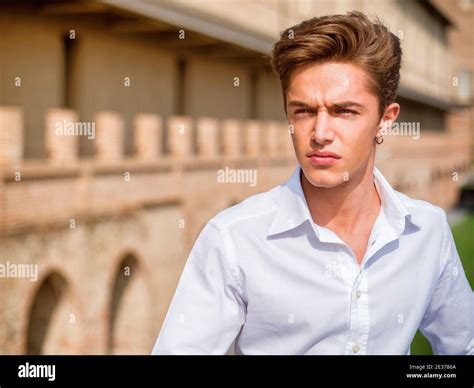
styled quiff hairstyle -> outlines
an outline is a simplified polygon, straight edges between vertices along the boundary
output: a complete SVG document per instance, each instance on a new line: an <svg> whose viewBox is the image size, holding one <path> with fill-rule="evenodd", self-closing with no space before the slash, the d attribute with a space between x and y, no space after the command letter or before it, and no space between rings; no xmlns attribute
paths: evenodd
<svg viewBox="0 0 474 388"><path fill-rule="evenodd" d="M364 13L353 11L345 15L335 15L316 17L302 22L283 31L279 40L273 47L271 59L272 68L279 78L282 86L285 113L287 113L286 104L286 97L292 72L297 68L311 63L342 62L358 65L368 73L368 88L379 99L379 112L381 117L386 106L395 101L400 78L400 72L402 52L399 38L388 30L377 17L373 23Z"/></svg>

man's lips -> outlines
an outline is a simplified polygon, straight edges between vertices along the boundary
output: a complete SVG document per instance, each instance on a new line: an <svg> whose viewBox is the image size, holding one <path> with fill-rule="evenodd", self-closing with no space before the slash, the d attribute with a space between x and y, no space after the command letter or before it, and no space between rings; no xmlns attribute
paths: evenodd
<svg viewBox="0 0 474 388"><path fill-rule="evenodd" d="M342 158L337 154L329 151L313 151L309 153L306 155L309 157L315 156L320 157L330 157L338 159Z"/></svg>
<svg viewBox="0 0 474 388"><path fill-rule="evenodd" d="M328 151L313 151L309 153L308 152L307 157L309 157L311 161L311 164L318 166L329 166L335 164L341 158L338 154Z"/></svg>

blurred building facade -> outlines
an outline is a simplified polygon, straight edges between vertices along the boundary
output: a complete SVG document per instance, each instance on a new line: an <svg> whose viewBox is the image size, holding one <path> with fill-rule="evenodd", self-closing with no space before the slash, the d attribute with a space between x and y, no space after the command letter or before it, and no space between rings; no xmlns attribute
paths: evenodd
<svg viewBox="0 0 474 388"><path fill-rule="evenodd" d="M472 158L473 104L473 1L362 0L318 1L249 0L165 2L154 0L121 1L56 1L2 2L0 17L0 69L0 276L0 320L0 353L105 354L149 353L164 318L190 248L205 222L220 210L286 180L296 164L284 114L279 83L268 66L268 54L282 29L313 16L358 10L380 17L402 40L404 59L399 99L402 109L399 122L420 127L419 139L412 134L387 136L378 150L376 163L396 189L447 208L455 204ZM218 174L231 171L256 172L257 181L218 180ZM37 279L29 277L36 267Z"/></svg>

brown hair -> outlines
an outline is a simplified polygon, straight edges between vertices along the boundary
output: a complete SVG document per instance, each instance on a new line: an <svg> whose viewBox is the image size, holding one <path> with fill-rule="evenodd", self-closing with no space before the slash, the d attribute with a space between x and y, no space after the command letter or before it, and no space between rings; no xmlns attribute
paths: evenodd
<svg viewBox="0 0 474 388"><path fill-rule="evenodd" d="M395 100L400 78L400 70L402 53L399 38L388 30L377 17L373 23L367 16L360 12L353 11L345 15L336 15L317 17L304 21L283 31L279 40L274 46L272 51L271 64L275 73L279 76L282 87L285 113L287 113L286 104L286 96L292 71L301 66L315 62L321 63L331 61L349 62L361 66L369 76L369 90L379 98L379 111L381 116L384 108Z"/></svg>

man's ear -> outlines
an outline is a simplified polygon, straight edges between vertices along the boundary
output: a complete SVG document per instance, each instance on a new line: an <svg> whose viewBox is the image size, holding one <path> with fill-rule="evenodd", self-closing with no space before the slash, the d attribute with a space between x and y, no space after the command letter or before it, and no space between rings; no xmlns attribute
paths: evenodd
<svg viewBox="0 0 474 388"><path fill-rule="evenodd" d="M390 105L386 106L386 107L380 120L378 129L377 133L376 137L385 133L389 130L391 126L398 116L400 111L400 105L397 103L391 103Z"/></svg>

